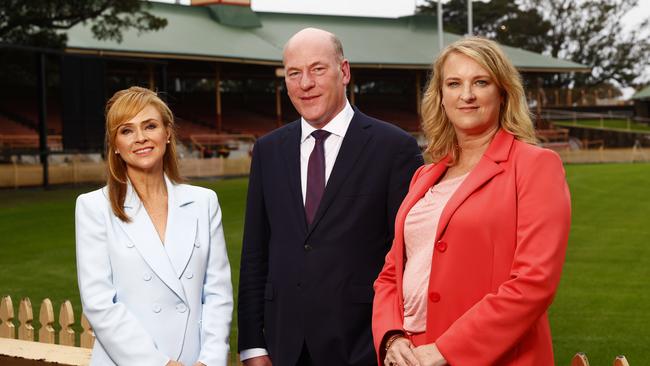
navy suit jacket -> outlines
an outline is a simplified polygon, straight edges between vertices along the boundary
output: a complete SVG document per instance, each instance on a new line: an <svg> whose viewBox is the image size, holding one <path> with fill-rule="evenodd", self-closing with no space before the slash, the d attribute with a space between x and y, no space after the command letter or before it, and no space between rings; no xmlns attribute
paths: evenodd
<svg viewBox="0 0 650 366"><path fill-rule="evenodd" d="M300 180L300 119L288 124L259 139L254 147L248 192L240 275L238 314L240 350L260 347L268 350L274 366L295 366L305 343L316 365L375 365L376 361L371 331L373 283L382 267L393 238L394 219L414 171L423 164L422 156L414 138L395 126L367 116L356 110L344 138L312 225L306 223Z"/></svg>

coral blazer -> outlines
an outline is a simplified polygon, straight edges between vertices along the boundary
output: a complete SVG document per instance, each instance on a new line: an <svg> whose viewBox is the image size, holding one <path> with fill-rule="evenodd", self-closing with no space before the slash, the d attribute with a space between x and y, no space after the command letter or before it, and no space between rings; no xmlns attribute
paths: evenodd
<svg viewBox="0 0 650 366"><path fill-rule="evenodd" d="M499 130L481 160L448 202L441 215L436 235L431 242L435 245L428 289L426 343L435 343L450 365L533 365L546 366L554 364L551 337L547 314L558 285L564 260L570 224L570 198L561 161L556 153L517 140L505 130ZM438 163L424 166L414 174L409 191L397 214L394 242L381 272L374 285L373 336L381 365L384 357L380 346L388 331L403 330L403 297L402 286L405 257L404 242L404 225L407 214L413 206L446 172L448 157Z"/></svg>

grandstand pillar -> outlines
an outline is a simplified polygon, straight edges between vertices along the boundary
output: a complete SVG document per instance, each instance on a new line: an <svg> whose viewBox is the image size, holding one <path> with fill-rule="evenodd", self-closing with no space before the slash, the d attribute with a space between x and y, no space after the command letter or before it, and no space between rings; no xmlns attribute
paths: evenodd
<svg viewBox="0 0 650 366"><path fill-rule="evenodd" d="M162 93L159 95L164 101L168 101L167 98L167 91L168 87L167 80L167 64L164 64L159 66L158 73L159 76L157 84L158 84L158 93Z"/></svg>
<svg viewBox="0 0 650 366"><path fill-rule="evenodd" d="M351 71L349 86L348 84L349 94L349 100L350 104L354 106L355 104L355 82L354 75Z"/></svg>
<svg viewBox="0 0 650 366"><path fill-rule="evenodd" d="M147 66L148 76L148 88L153 91L155 91L155 76L154 67L152 64L148 64Z"/></svg>
<svg viewBox="0 0 650 366"><path fill-rule="evenodd" d="M216 109L216 125L217 133L222 133L222 108L221 93L220 89L221 81L220 65L216 63L215 82L215 87Z"/></svg>
<svg viewBox="0 0 650 366"><path fill-rule="evenodd" d="M280 127L282 123L282 117L281 96L281 84L279 79L275 77L274 81L275 89L276 114L276 119L277 127Z"/></svg>
<svg viewBox="0 0 650 366"><path fill-rule="evenodd" d="M421 75L420 71L416 71L416 108L417 114L419 119L421 119L421 100L422 96L421 95L422 91L421 82Z"/></svg>
<svg viewBox="0 0 650 366"><path fill-rule="evenodd" d="M47 118L46 71L46 55L43 53L36 54L37 60L37 71L38 103L39 150L40 159L42 167L42 184L44 188L49 188L49 168L48 159L47 132Z"/></svg>

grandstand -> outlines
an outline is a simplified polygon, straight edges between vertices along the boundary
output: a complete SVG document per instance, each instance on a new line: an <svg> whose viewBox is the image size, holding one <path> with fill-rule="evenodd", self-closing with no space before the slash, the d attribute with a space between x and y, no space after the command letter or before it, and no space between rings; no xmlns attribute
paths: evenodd
<svg viewBox="0 0 650 366"><path fill-rule="evenodd" d="M91 24L81 24L69 31L69 43L62 61L80 56L77 64L94 63L92 79L102 81L94 85L80 85L86 89L101 89L102 102L116 90L133 85L147 86L163 92L179 120L178 130L182 140L188 142L193 134L242 134L259 136L298 117L284 91L281 67L282 45L291 34L308 25L332 30L341 37L352 66L353 80L349 88L351 102L367 113L394 123L408 131L417 131L419 124L419 108L418 104L431 62L438 50L434 19L420 15L395 19L271 13L254 13L244 0L243 5L216 4L203 6L152 3L151 12L170 21L163 31L141 34L126 32L122 43L95 40L90 34ZM23 90L18 93L4 93L0 110L2 135L37 135L37 110L33 85L22 85ZM65 133L70 108L63 95L69 87L55 84L69 79L57 76L66 70L50 57L47 112L48 135L63 135L63 149L69 150L69 139ZM505 46L506 51L524 74L532 72L567 72L586 70L584 66ZM445 42L451 42L460 36L445 33ZM22 58L28 59L32 56L26 51ZM10 48L1 52L17 52ZM102 121L87 121L96 124Z"/></svg>
<svg viewBox="0 0 650 366"><path fill-rule="evenodd" d="M68 48L63 52L46 51L46 134L51 138L49 148L68 153L101 151L103 138L103 103L116 91L132 85L144 86L160 91L176 115L180 140L190 149L219 151L237 141L228 142L210 135L260 136L298 117L286 94L281 66L282 44L296 31L309 25L333 31L341 38L352 69L352 80L348 89L350 102L368 114L393 123L410 132L419 131L420 114L419 101L428 76L431 62L438 51L436 27L433 18L419 15L395 19L274 13L255 13L242 1L243 5L212 4L203 6L151 3L150 11L168 20L169 25L161 31L141 34L127 30L121 43L93 39L90 30L91 24L80 24L68 32ZM45 51L1 45L0 56L10 67L0 72L0 78L7 87L0 91L0 149L38 148L38 114L35 55ZM587 70L585 66L510 47L503 47L525 77L542 72L577 72ZM452 42L461 36L445 33L445 42ZM221 141L213 147L199 142Z"/></svg>

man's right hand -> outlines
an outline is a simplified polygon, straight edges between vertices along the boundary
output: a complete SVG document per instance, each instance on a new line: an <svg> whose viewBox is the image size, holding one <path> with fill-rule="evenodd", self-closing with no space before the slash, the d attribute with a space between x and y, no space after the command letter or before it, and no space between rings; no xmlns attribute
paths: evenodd
<svg viewBox="0 0 650 366"><path fill-rule="evenodd" d="M271 358L267 355L263 355L265 356L260 356L251 358L243 361L243 365L246 366L272 366Z"/></svg>
<svg viewBox="0 0 650 366"><path fill-rule="evenodd" d="M180 362L175 361L171 360L165 365L168 366L182 366L184 365Z"/></svg>

